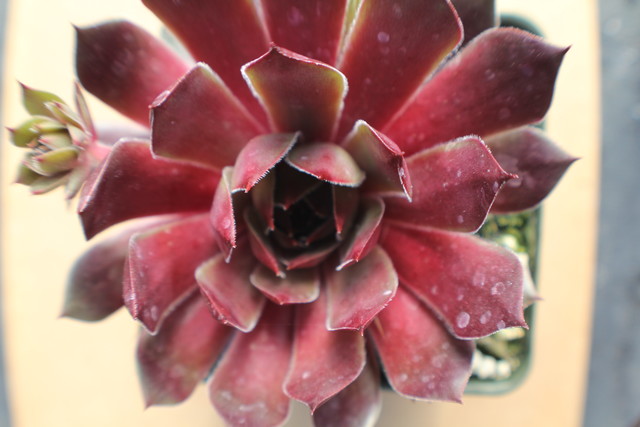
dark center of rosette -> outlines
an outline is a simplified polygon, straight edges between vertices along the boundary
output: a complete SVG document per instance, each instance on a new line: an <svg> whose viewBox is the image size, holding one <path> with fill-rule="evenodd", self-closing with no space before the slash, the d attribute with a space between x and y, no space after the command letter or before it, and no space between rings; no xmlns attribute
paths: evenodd
<svg viewBox="0 0 640 427"><path fill-rule="evenodd" d="M298 132L266 134L258 136L249 141L239 154L233 168L225 168L222 181L214 198L211 217L220 225L221 236L234 236L224 224L229 222L228 188L232 194L232 211L242 214L248 233L250 246L255 258L281 278L286 276L286 271L314 267L330 257L352 232L359 204L359 188L365 179L365 174L348 152L337 144L326 142L307 142ZM336 256L336 267L344 262Z"/></svg>
<svg viewBox="0 0 640 427"><path fill-rule="evenodd" d="M323 183L318 181L310 184L304 193L293 203L276 202L274 211L275 237L282 236L279 241L280 246L288 249L305 248L319 241L324 241L327 237L331 239L335 233L335 222L333 216L333 203L331 185L327 183ZM290 176L293 172L285 172L277 174L276 182L282 184L276 188L284 187L285 191L287 187L286 180L288 174L290 179L296 179L296 176ZM278 170L292 169L286 165L281 165Z"/></svg>
<svg viewBox="0 0 640 427"><path fill-rule="evenodd" d="M281 162L272 169L255 188L249 192L252 201L247 223L252 230L254 252L268 251L272 262L276 260L282 271L312 267L324 261L337 249L351 228L358 200L358 189L338 186L319 179L307 173L297 170L285 162ZM273 196L272 203L264 202L265 191ZM350 209L340 209L346 203L354 208ZM257 251L255 245L261 246Z"/></svg>

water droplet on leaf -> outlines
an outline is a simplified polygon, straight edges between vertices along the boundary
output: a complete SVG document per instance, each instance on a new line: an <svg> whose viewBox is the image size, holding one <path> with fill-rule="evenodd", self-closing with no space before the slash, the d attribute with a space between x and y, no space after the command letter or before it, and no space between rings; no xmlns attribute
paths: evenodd
<svg viewBox="0 0 640 427"><path fill-rule="evenodd" d="M459 328L466 328L468 325L470 321L470 317L469 313L462 311L464 312L460 312L456 318L456 323Z"/></svg>
<svg viewBox="0 0 640 427"><path fill-rule="evenodd" d="M383 31L380 31L377 36L378 41L381 43L385 43L389 42L390 38L390 35L387 33Z"/></svg>

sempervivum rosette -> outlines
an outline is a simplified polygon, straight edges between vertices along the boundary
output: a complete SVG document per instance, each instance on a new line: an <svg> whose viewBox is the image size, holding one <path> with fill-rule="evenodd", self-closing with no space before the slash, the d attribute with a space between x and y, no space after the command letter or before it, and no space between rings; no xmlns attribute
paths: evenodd
<svg viewBox="0 0 640 427"><path fill-rule="evenodd" d="M143 324L137 355L147 404L175 403L186 399L199 382L207 378L212 403L230 425L280 425L287 418L290 397L310 405L317 425L362 425L375 420L379 410L380 365L394 391L416 399L459 401L470 374L474 340L510 326L526 326L523 317L523 269L515 254L472 235L490 212L518 211L536 206L549 192L573 159L527 125L540 121L549 107L558 68L565 51L517 29L487 29L455 53L463 38L462 23L469 15L474 34L492 24L493 8L459 0L462 21L448 0L259 0L143 0L146 5L171 29L197 62L191 65L137 26L127 22L111 22L78 30L77 71L82 86L112 107L151 129L151 140L121 139L84 187L78 210L88 239L125 220L148 218L145 222L100 241L79 260L73 272L65 312L69 316L98 321L123 305Z"/></svg>

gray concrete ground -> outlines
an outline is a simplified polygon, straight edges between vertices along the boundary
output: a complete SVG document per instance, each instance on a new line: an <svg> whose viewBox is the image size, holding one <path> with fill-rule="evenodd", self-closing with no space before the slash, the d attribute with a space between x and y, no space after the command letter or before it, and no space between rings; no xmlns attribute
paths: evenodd
<svg viewBox="0 0 640 427"><path fill-rule="evenodd" d="M599 0L602 50L602 86L603 130L601 198L596 297L587 404L585 411L585 427L631 427L640 421L640 331L636 328L640 327L640 225L637 221L640 217L640 0Z"/></svg>
<svg viewBox="0 0 640 427"><path fill-rule="evenodd" d="M8 406L8 399L5 378L5 369L3 345L2 308L1 299L0 301L0 427L6 427L10 426L10 418ZM6 21L7 23L6 12L7 8L6 6L7 0L0 0L0 81L3 81L4 73L4 47L6 39L5 35ZM1 263L2 258L0 255L0 272L2 267ZM0 142L4 142L4 138L0 138ZM2 111L0 110L0 118L2 115ZM0 287L4 284L0 283ZM0 109L2 108L0 103Z"/></svg>

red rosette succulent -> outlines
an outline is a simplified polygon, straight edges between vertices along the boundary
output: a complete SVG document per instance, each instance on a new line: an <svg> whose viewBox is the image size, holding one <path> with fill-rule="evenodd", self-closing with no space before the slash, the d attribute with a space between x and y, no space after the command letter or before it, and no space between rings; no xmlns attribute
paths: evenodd
<svg viewBox="0 0 640 427"><path fill-rule="evenodd" d="M121 139L84 186L78 209L88 239L121 222L146 217L147 221L100 241L77 262L70 281L64 314L86 320L100 320L124 305L143 326L136 355L147 404L180 403L207 377L211 402L230 425L276 426L286 421L291 397L309 405L317 425L355 426L375 422L380 406L380 366L393 390L414 399L459 401L471 373L474 340L508 327L526 326L523 316L523 265L512 252L474 236L489 212L512 212L534 207L549 193L573 159L529 125L541 121L550 104L557 71L565 51L517 29L493 28L492 2L456 1L460 16L448 0L258 0L142 0L186 46L196 63L190 63L136 25L119 20L77 30L77 75L84 88L126 116L150 128L151 140ZM464 21L475 37L462 47Z"/></svg>

